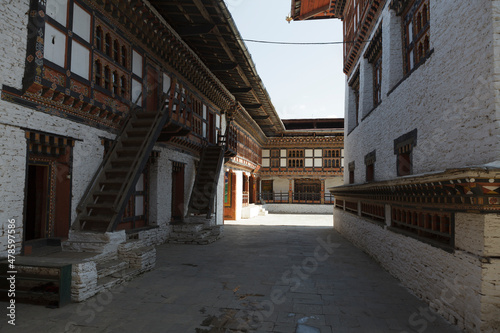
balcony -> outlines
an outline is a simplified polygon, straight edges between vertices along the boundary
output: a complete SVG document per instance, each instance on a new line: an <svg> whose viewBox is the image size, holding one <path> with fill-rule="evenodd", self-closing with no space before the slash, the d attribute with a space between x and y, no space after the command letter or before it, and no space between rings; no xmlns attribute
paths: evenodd
<svg viewBox="0 0 500 333"><path fill-rule="evenodd" d="M334 204L334 196L330 193L324 193L323 201L321 193L295 192L264 192L259 194L260 199L266 203L281 203L304 204Z"/></svg>

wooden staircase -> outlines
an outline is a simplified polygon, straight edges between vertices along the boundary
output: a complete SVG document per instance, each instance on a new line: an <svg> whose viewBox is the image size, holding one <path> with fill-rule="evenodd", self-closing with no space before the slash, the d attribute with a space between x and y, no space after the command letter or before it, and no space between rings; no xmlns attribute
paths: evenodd
<svg viewBox="0 0 500 333"><path fill-rule="evenodd" d="M225 150L224 146L219 145L217 146L209 146L205 147L202 153L189 204L188 209L188 216L205 214L209 219L213 212L214 206L214 199L217 193L217 187L220 175L220 171L223 163Z"/></svg>
<svg viewBox="0 0 500 333"><path fill-rule="evenodd" d="M89 185L77 209L78 215L71 228L76 231L107 232L113 231L118 223L124 210L125 206L146 163L156 141L169 118L167 101L159 110L151 111L144 111L138 107L132 110L120 132Z"/></svg>

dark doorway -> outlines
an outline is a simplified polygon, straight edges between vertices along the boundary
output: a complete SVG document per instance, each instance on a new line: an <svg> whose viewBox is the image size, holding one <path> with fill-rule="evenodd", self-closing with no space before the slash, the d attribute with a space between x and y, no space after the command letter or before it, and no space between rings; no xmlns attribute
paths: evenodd
<svg viewBox="0 0 500 333"><path fill-rule="evenodd" d="M25 240L29 240L45 238L46 236L49 191L48 187L49 177L49 166L30 164L28 168L27 197L26 208L26 217Z"/></svg>
<svg viewBox="0 0 500 333"><path fill-rule="evenodd" d="M255 203L256 201L256 180L254 175L251 175L249 179L249 202L251 203Z"/></svg>
<svg viewBox="0 0 500 333"><path fill-rule="evenodd" d="M179 222L183 221L184 211L184 164L177 162L173 162L172 179L172 211L171 213L173 222Z"/></svg>
<svg viewBox="0 0 500 333"><path fill-rule="evenodd" d="M159 109L158 96L159 98L159 80L158 73L153 67L147 67L147 80L148 86L147 97L146 101L148 102L146 106L148 111L155 111Z"/></svg>
<svg viewBox="0 0 500 333"><path fill-rule="evenodd" d="M62 162L59 161L55 163L56 170L55 207L54 227L53 236L60 238L67 238L69 233L71 209L71 180L69 160L69 147L67 147L68 152L67 155L62 157L66 161Z"/></svg>

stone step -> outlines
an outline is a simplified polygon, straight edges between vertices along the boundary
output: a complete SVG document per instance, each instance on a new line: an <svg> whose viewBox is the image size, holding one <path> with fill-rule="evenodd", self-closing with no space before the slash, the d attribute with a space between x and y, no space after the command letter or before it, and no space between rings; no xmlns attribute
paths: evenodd
<svg viewBox="0 0 500 333"><path fill-rule="evenodd" d="M204 224L198 223L183 223L181 224L173 225L173 232L180 233L197 233L201 231L205 226Z"/></svg>
<svg viewBox="0 0 500 333"><path fill-rule="evenodd" d="M129 264L126 262L122 260L117 259L115 260L104 261L96 264L98 279L108 276L125 269L129 268Z"/></svg>
<svg viewBox="0 0 500 333"><path fill-rule="evenodd" d="M109 276L105 276L107 277L98 278L96 288L96 293L99 293L105 290L107 290L117 285L123 281L125 281L121 278L117 278Z"/></svg>
<svg viewBox="0 0 500 333"><path fill-rule="evenodd" d="M169 238L168 242L174 244L195 244L204 245L212 243L222 237L223 230L223 226L212 226L210 227L206 227L201 231L197 233L172 233L170 238Z"/></svg>

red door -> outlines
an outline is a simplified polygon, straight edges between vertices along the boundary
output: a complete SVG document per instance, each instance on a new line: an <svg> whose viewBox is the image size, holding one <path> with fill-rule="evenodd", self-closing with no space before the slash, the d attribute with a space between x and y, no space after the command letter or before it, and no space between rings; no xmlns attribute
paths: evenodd
<svg viewBox="0 0 500 333"><path fill-rule="evenodd" d="M172 181L172 209L171 213L173 221L182 221L184 214L184 164L176 162L173 162Z"/></svg>

